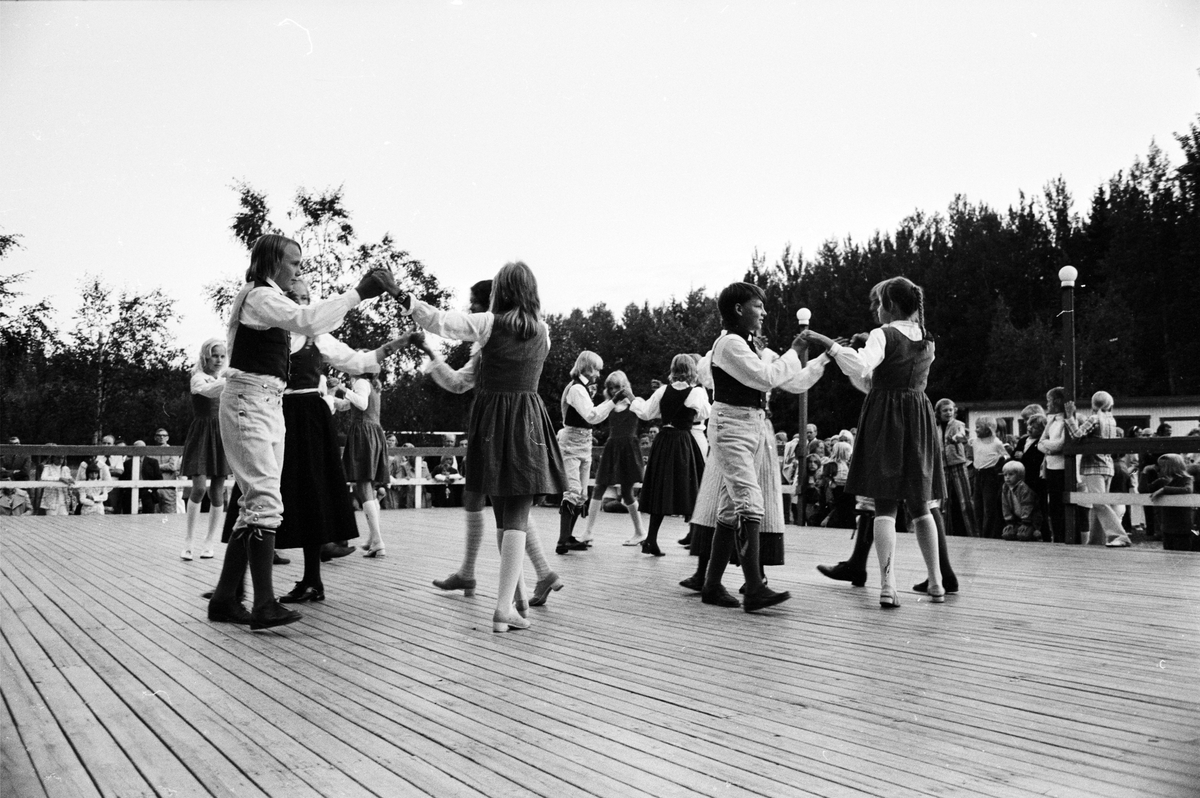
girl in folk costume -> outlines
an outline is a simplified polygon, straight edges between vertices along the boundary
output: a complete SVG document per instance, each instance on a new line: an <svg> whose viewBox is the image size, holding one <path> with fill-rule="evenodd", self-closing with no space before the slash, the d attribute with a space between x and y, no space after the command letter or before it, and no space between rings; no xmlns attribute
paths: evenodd
<svg viewBox="0 0 1200 798"><path fill-rule="evenodd" d="M966 468L972 461L968 453L969 433L964 423L956 418L957 408L950 398L942 398L935 404L935 413L943 447L943 464L947 488L947 499L943 517L951 535L977 536L972 484Z"/></svg>
<svg viewBox="0 0 1200 798"><path fill-rule="evenodd" d="M468 428L469 442L465 469L467 490L490 496L500 532L501 563L498 595L492 622L493 632L530 628L530 622L516 612L514 601L521 574L530 511L537 496L563 492L568 483L551 420L536 389L550 345L549 330L542 318L536 279L524 262L506 264L494 278L490 312L469 314L439 311L409 295L406 310L422 328L451 338L481 343L475 398Z"/></svg>
<svg viewBox="0 0 1200 798"><path fill-rule="evenodd" d="M210 503L208 530L200 555L201 560L214 557L213 546L217 530L221 528L225 517L225 499L224 482L230 471L225 456L219 427L219 401L225 385L223 374L228 361L225 340L213 338L203 343L190 380L190 392L193 409L193 418L184 443L180 473L192 479L186 514L185 546L180 556L184 560L193 560L194 527L198 521L206 488Z"/></svg>
<svg viewBox="0 0 1200 798"><path fill-rule="evenodd" d="M560 505L560 534L555 553L562 555L572 550L586 549L588 544L573 537L572 533L578 517L587 510L588 482L590 475L593 441L592 428L606 419L614 407L610 398L595 406L592 399L595 380L603 367L603 361L596 353L585 350L579 354L571 371L571 382L565 387L560 400L564 427L558 431L557 438L569 484Z"/></svg>
<svg viewBox="0 0 1200 798"><path fill-rule="evenodd" d="M333 330L341 324L346 314L363 300L399 291L387 269L373 269L350 291L309 306L301 306L286 296L301 262L301 248L296 242L279 235L264 235L253 246L246 284L233 302L227 341L229 364L220 404L219 418L226 459L242 492L238 513L218 584L209 601L208 616L211 621L247 624L254 630L292 623L302 616L276 602L272 582L275 535L282 521L284 508L280 485L285 447L283 396L289 377L291 332L310 337ZM253 610L248 612L236 595L249 568L255 593Z"/></svg>
<svg viewBox="0 0 1200 798"><path fill-rule="evenodd" d="M772 591L763 581L760 559L760 536L768 503L783 519L777 456L774 452L774 433L766 416L766 392L802 377L799 352L806 343L798 336L787 353L770 363L763 359L753 340L762 330L765 294L760 287L746 283L734 283L723 290L718 298L718 309L728 333L716 340L711 355L714 399L709 427L710 455L705 469L716 469L719 474L717 486L717 517L702 595L704 603L737 608L740 604L720 583L736 542L745 581L745 611L751 612L788 600L789 593Z"/></svg>
<svg viewBox="0 0 1200 798"><path fill-rule="evenodd" d="M630 407L643 421L661 417L664 425L652 445L639 498L642 509L650 514L649 530L644 542L638 534L624 545L641 545L643 553L664 556L657 543L658 532L665 515L680 515L687 519L691 517L704 468L704 454L692 435L695 420L709 417L710 407L706 391L696 384L697 374L695 363L688 354L678 354L672 360L668 384L662 386L647 400L635 399ZM630 512L640 512L635 504Z"/></svg>
<svg viewBox="0 0 1200 798"><path fill-rule="evenodd" d="M925 389L935 347L923 325L923 290L904 277L895 277L873 286L869 303L881 326L870 333L862 351L852 350L810 330L803 335L828 346L839 366L859 388L868 391L860 416L846 491L875 500L874 541L881 572L880 605L885 608L899 607L893 563L898 505L904 500L915 530L928 573L927 591L932 602L941 603L945 595L939 564L937 525L929 510L929 501L945 499L941 436Z"/></svg>
<svg viewBox="0 0 1200 798"><path fill-rule="evenodd" d="M621 501L630 515L634 529L634 539L639 542L644 538L638 502L633 495L633 485L643 481L642 457L637 431L639 418L631 408L631 401L645 404L643 400L634 400L629 380L623 370L612 371L605 381L605 397L617 403L608 417L609 435L604 447L598 469L589 510L584 542L592 541L594 525L602 511L603 497L610 486L619 485Z"/></svg>
<svg viewBox="0 0 1200 798"><path fill-rule="evenodd" d="M458 569L445 578L432 580L434 586L447 591L462 590L467 597L473 595L476 587L475 565L484 534L486 495L464 489L463 498L465 518L464 557ZM514 605L520 615L525 616L528 605L539 606L545 604L550 592L561 590L564 584L557 574L550 569L543 550L540 535L535 531L531 518L525 546L526 552L539 577L532 596L528 598L523 584L519 581ZM452 393L461 394L474 388L479 368L480 348L478 343L473 344L468 364L454 371L429 344L422 339L421 346L431 360L423 369L442 388ZM470 288L470 313L486 313L490 305L492 280L483 280ZM497 529L498 542L503 537ZM467 438L467 447L471 446L471 439Z"/></svg>
<svg viewBox="0 0 1200 798"><path fill-rule="evenodd" d="M388 468L386 437L380 422L382 384L372 372L364 372L357 375L349 389L339 383L333 390L335 396L349 403L350 422L343 452L343 467L348 481L354 483L354 494L363 510L369 531L368 540L362 547L367 558L377 558L386 556L380 529L380 508L375 485L387 485L390 480Z"/></svg>

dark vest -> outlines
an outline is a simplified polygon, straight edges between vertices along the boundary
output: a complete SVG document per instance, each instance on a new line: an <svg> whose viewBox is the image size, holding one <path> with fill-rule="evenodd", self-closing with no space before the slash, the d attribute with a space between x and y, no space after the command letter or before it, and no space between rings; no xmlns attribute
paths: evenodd
<svg viewBox="0 0 1200 798"><path fill-rule="evenodd" d="M294 391L318 388L320 383L322 358L313 338L310 337L304 346L290 356L290 376L287 388Z"/></svg>
<svg viewBox="0 0 1200 798"><path fill-rule="evenodd" d="M568 404L566 400L567 393L573 385L578 384L584 387L585 391L587 387L577 376L564 390L561 399L561 407L564 426L590 429L594 426L586 421L575 408Z"/></svg>
<svg viewBox="0 0 1200 798"><path fill-rule="evenodd" d="M239 321L236 327L233 344L233 352L229 364L231 368L248 373L273 376L287 383L289 377L290 335L285 329L272 327L265 330L257 330L246 326ZM269 283L259 280L254 283L255 287L267 287Z"/></svg>
<svg viewBox="0 0 1200 798"><path fill-rule="evenodd" d="M714 389L713 393L714 401L735 406L751 407L761 409L766 408L766 397L765 393L742 383L719 367L713 364L712 371ZM750 343L752 351L756 351L754 345Z"/></svg>

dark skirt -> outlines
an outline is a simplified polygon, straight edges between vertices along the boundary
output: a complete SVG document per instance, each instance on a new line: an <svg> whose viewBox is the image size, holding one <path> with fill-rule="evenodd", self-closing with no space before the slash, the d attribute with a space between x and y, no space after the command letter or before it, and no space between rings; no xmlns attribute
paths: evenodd
<svg viewBox="0 0 1200 798"><path fill-rule="evenodd" d="M638 502L640 510L651 514L692 516L704 468L703 454L691 433L668 426L662 429L652 445Z"/></svg>
<svg viewBox="0 0 1200 798"><path fill-rule="evenodd" d="M342 457L342 462L346 478L352 482L370 482L376 485L386 485L390 482L388 466L386 436L380 424L367 421L357 421L351 424L347 432L346 442Z"/></svg>
<svg viewBox="0 0 1200 798"><path fill-rule="evenodd" d="M933 499L944 499L946 495L941 436L931 404L924 392L909 390L873 390L867 395L862 408L845 490L849 493L877 499L902 500L912 498L926 503Z"/></svg>
<svg viewBox="0 0 1200 798"><path fill-rule="evenodd" d="M603 486L632 484L643 481L643 467L641 450L637 438L630 436L622 436L610 439L605 443L594 484Z"/></svg>
<svg viewBox="0 0 1200 798"><path fill-rule="evenodd" d="M179 473L185 477L204 476L212 477L227 476L232 473L226 461L219 425L218 417L214 416L195 417L190 426L184 444L181 464Z"/></svg>
<svg viewBox="0 0 1200 798"><path fill-rule="evenodd" d="M465 463L466 490L491 496L531 496L562 493L567 489L567 479L554 429L541 398L535 393L481 391L476 395L469 423L468 437L469 443Z"/></svg>
<svg viewBox="0 0 1200 798"><path fill-rule="evenodd" d="M283 408L286 427L281 492L284 508L283 521L276 533L275 548L295 548L357 538L359 534L353 505L342 464L333 418L325 401L317 393L284 395ZM226 518L223 539L227 542L237 515L237 502L242 493L235 484Z"/></svg>

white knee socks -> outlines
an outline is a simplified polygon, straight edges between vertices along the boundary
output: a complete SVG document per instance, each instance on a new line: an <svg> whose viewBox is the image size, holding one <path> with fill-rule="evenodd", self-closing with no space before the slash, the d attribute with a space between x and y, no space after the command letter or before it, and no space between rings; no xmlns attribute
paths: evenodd
<svg viewBox="0 0 1200 798"><path fill-rule="evenodd" d="M224 526L225 516L225 509L215 505L210 505L208 531L204 543L202 552L210 552L213 548L217 536Z"/></svg>
<svg viewBox="0 0 1200 798"><path fill-rule="evenodd" d="M928 579L928 592L932 595L940 593L941 581L941 573L937 529L936 524L931 513L915 520L915 532L922 555L927 567Z"/></svg>
<svg viewBox="0 0 1200 798"><path fill-rule="evenodd" d="M881 592L888 593L895 593L895 577L893 563L896 538L896 530L895 519L883 516L876 516L873 523L874 543L880 568L881 578Z"/></svg>
<svg viewBox="0 0 1200 798"><path fill-rule="evenodd" d="M511 615L517 585L521 577L527 535L524 531L508 529L501 532L502 538L500 545L501 555L500 576L496 608L496 613L503 616Z"/></svg>
<svg viewBox="0 0 1200 798"><path fill-rule="evenodd" d="M189 501L186 510L186 524L185 543L184 550L192 550L194 539L194 531L198 518L201 513L202 503L199 501Z"/></svg>
<svg viewBox="0 0 1200 798"><path fill-rule="evenodd" d="M640 543L645 537L638 502L635 500L629 504L624 505L628 511L634 530L634 537L625 545L630 545L634 543Z"/></svg>
<svg viewBox="0 0 1200 798"><path fill-rule="evenodd" d="M380 549L384 547L380 531L380 508L378 500L373 499L362 503L362 508L367 521L369 533L368 545L375 549Z"/></svg>
<svg viewBox="0 0 1200 798"><path fill-rule="evenodd" d="M589 540L593 538L593 530L597 517L602 511L602 500L598 499L592 499L589 506L587 522L585 530L585 537L581 540Z"/></svg>

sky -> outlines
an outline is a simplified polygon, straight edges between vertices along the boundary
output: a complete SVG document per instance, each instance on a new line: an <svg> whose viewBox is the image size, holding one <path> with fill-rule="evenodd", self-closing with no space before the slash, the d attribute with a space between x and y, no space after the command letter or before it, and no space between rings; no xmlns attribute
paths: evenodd
<svg viewBox="0 0 1200 798"><path fill-rule="evenodd" d="M1200 1L823 2L606 0L342 2L0 2L0 232L21 235L21 247L0 264L2 273L26 272L25 300L49 298L68 327L87 274L131 291L161 288L177 300L177 343L190 351L225 328L201 297L204 284L243 274L248 257L229 232L239 179L268 194L277 226L292 232L285 211L297 189L340 187L361 239L375 242L387 231L465 301L466 288L512 259L525 260L539 278L543 308L554 314L605 303L619 313L629 302L657 304L700 287L712 293L742 276L756 250L773 262L788 244L810 257L825 242L891 231L913 211L942 212L958 193L1002 211L1061 175L1083 214L1093 191L1157 144L1175 165L1183 160L1175 140L1200 114Z"/></svg>

